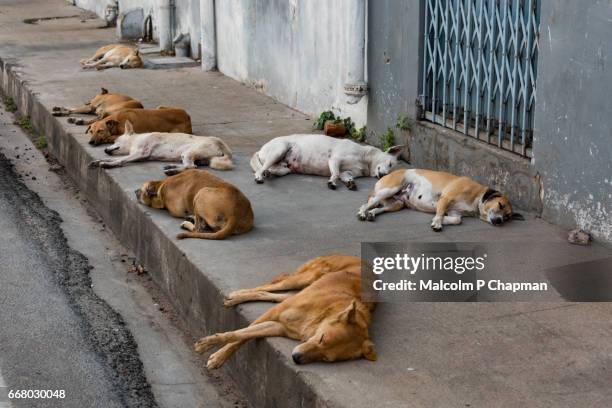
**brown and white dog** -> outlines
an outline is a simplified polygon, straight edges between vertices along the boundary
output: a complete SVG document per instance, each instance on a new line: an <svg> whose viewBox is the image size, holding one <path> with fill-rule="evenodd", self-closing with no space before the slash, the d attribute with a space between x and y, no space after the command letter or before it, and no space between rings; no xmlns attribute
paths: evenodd
<svg viewBox="0 0 612 408"><path fill-rule="evenodd" d="M115 67L119 67L123 69L134 68L140 68L144 66L139 50L120 44L111 44L102 47L97 50L92 57L80 61L80 63L84 69L94 68L100 70Z"/></svg>
<svg viewBox="0 0 612 408"><path fill-rule="evenodd" d="M152 181L144 183L141 188L135 191L137 199L140 203L156 209L166 209L173 217L194 219L192 221L184 221L180 226L190 232L177 234L177 239L190 238L195 238L219 240L235 235L246 233L252 229L254 216L250 202L238 188L204 170L191 169L159 181Z"/></svg>
<svg viewBox="0 0 612 408"><path fill-rule="evenodd" d="M110 93L106 88L101 88L101 92L93 98L89 102L82 106L69 108L54 106L52 112L54 116L69 116L73 114L95 114L99 120L109 115L125 109L142 109L143 105L138 101L126 95L115 93ZM69 122L81 125L85 124L89 125L96 121L96 119L90 121L76 120L69 119Z"/></svg>
<svg viewBox="0 0 612 408"><path fill-rule="evenodd" d="M493 225L499 225L511 219L524 219L522 215L514 213L508 198L499 192L486 187L467 177L460 177L449 173L443 172L419 169L403 169L394 171L377 182L369 197L368 202L359 209L358 216L360 220L374 221L377 215L386 212L398 211L405 207L429 213L436 213L430 225L434 231L441 231L443 225L457 225L461 223L463 216L477 216L482 220Z"/></svg>
<svg viewBox="0 0 612 408"><path fill-rule="evenodd" d="M362 262L360 258L343 255L331 255L316 258L303 265L291 274L283 274L267 284L251 289L240 290L232 293L225 299L225 306L231 306L248 301L263 301L280 302L254 321L250 326L239 330L216 334L202 338L194 345L197 353L203 353L217 346L224 346L208 358L207 367L213 369L220 367L243 343L250 339L280 336L302 341L292 352L292 357L295 363L302 364L318 361L329 362L363 358L373 361L377 359L368 331L376 303L365 303L361 301L361 272ZM301 290L297 293L271 293L277 291L290 291Z"/></svg>
<svg viewBox="0 0 612 408"><path fill-rule="evenodd" d="M172 107L165 107L161 106L155 109L126 109L112 114L91 124L86 131L91 133L89 144L94 145L98 145L106 143L114 143L119 136L125 133L125 123L129 120L133 127L134 133L161 132L166 132L170 133L174 132L191 134L192 130L191 119L188 113L183 109Z"/></svg>
<svg viewBox="0 0 612 408"><path fill-rule="evenodd" d="M120 167L127 163L148 160L183 162L179 165L165 165L165 173L170 176L188 169L196 168L197 164L204 163L217 170L230 170L234 168L231 149L220 138L208 136L199 136L182 133L163 133L159 132L136 134L128 119L125 123L125 133L116 140L114 144L104 149L105 153L109 155L119 154L125 156L115 159L104 159L91 162L90 167L99 166L103 168Z"/></svg>

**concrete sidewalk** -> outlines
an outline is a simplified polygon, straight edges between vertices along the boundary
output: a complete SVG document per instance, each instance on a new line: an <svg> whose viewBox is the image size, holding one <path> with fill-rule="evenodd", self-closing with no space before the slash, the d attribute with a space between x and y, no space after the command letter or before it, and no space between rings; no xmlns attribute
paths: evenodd
<svg viewBox="0 0 612 408"><path fill-rule="evenodd" d="M101 21L64 18L25 25L23 18L79 15L80 11L61 0L0 0L0 50L2 90L16 100L21 112L30 116L36 129L49 139L52 153L60 160L120 240L142 260L155 280L169 295L196 338L206 333L229 330L249 323L268 306L252 303L233 309L223 309L222 298L232 290L258 285L281 272L291 271L308 259L333 252L359 254L361 241L422 241L505 242L528 241L564 244L565 232L534 217L496 229L475 219L467 219L462 226L446 228L441 234L430 231L430 215L409 211L381 217L374 224L357 222L355 214L375 180L357 179L360 191L328 190L324 178L291 175L255 186L248 162L250 155L273 136L312 131L312 120L218 73L203 73L197 68L173 70L134 70L80 71L78 60L91 54L97 47L114 41L113 29L100 29ZM294 366L289 353L296 343L283 338L249 342L224 366L239 383L254 406L439 407L463 406L540 407L612 406L612 357L610 304L548 303L449 304L380 304L371 333L380 359L375 363L364 361ZM139 98L148 108L163 104L184 107L192 116L195 133L221 136L236 152L237 170L217 174L238 186L250 198L256 216L253 232L226 241L174 240L180 221L165 214L136 204L132 191L146 180L163 177L160 163L150 162L108 171L87 168L88 161L105 156L102 149L88 146L84 128L67 124L65 118L53 118L49 112L52 106L81 104L103 87ZM567 262L611 256L608 249L596 246L585 248L565 245L561 254L517 253L508 268L542 269Z"/></svg>

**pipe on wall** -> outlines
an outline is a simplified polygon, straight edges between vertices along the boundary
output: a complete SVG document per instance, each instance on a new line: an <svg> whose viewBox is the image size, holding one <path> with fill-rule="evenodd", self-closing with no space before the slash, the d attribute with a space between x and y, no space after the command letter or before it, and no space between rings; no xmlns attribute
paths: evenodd
<svg viewBox="0 0 612 408"><path fill-rule="evenodd" d="M158 30L160 50L168 52L173 50L173 45L175 17L175 0L157 0Z"/></svg>
<svg viewBox="0 0 612 408"><path fill-rule="evenodd" d="M366 38L366 0L350 0L347 10L349 37L349 45L347 75L346 81L344 87L344 92L347 97L347 104L357 104L368 92L368 85L365 81L365 60L366 56L365 52Z"/></svg>
<svg viewBox="0 0 612 408"><path fill-rule="evenodd" d="M215 0L200 0L201 42L201 54L202 70L207 71L214 70L217 65L217 59L215 17Z"/></svg>

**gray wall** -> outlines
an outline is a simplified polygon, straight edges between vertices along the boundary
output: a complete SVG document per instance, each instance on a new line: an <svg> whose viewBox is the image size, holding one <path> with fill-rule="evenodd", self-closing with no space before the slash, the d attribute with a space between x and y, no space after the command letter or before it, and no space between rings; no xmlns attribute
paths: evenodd
<svg viewBox="0 0 612 408"><path fill-rule="evenodd" d="M542 2L537 99L535 118L534 163L542 177L544 197L544 218L569 227L576 225L612 242L612 75L610 58L612 54L612 1L590 0L574 1L546 0Z"/></svg>
<svg viewBox="0 0 612 408"><path fill-rule="evenodd" d="M503 191L521 208L542 213L545 219L568 228L582 227L604 241L612 242L612 134L610 117L612 110L612 74L608 66L612 48L612 1L587 0L578 2L542 0L541 13L541 26L533 157L531 162L443 128L425 123L415 123L412 132L396 132L396 138L410 145L412 163L416 166L450 171L469 176ZM379 0L370 2L369 9L368 77L371 90L368 109L368 127L373 133L372 142L390 126L394 126L398 113L416 119L415 100L419 94L420 52L421 37L420 24L421 2L413 0Z"/></svg>

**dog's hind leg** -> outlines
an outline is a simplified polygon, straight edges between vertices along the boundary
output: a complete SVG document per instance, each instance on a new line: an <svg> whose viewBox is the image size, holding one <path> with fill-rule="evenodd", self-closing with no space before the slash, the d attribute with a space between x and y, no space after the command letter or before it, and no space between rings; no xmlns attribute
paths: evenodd
<svg viewBox="0 0 612 408"><path fill-rule="evenodd" d="M327 184L329 189L335 190L336 188L336 183L339 178L340 180L340 167L341 163L340 159L336 158L330 158L328 162L329 167L331 175L329 180L328 180Z"/></svg>
<svg viewBox="0 0 612 408"><path fill-rule="evenodd" d="M382 213L389 212L395 212L401 210L405 206L402 201L391 198L383 200L383 204L381 207L377 207L370 210L367 212L366 217L368 220L373 219L378 215Z"/></svg>
<svg viewBox="0 0 612 408"><path fill-rule="evenodd" d="M282 162L283 163L276 164L268 169L269 173L275 176L284 176L288 174L292 171L288 166L286 163Z"/></svg>
<svg viewBox="0 0 612 408"><path fill-rule="evenodd" d="M372 214L370 210L379 206L381 202L390 198L396 194L402 189L399 187L395 187L393 188L384 188L376 192L369 198L367 203L361 206L358 212L358 218L363 221L367 220L369 221L373 221L376 214Z"/></svg>
<svg viewBox="0 0 612 408"><path fill-rule="evenodd" d="M261 167L255 173L255 181L259 184L263 183L265 178L269 177L270 173L269 169L283 159L287 153L289 147L286 143L282 143L265 152L265 158Z"/></svg>
<svg viewBox="0 0 612 408"><path fill-rule="evenodd" d="M197 168L195 161L198 152L194 149L184 151L181 155L182 165L168 165L164 166L164 173L169 176L177 174L188 169Z"/></svg>

